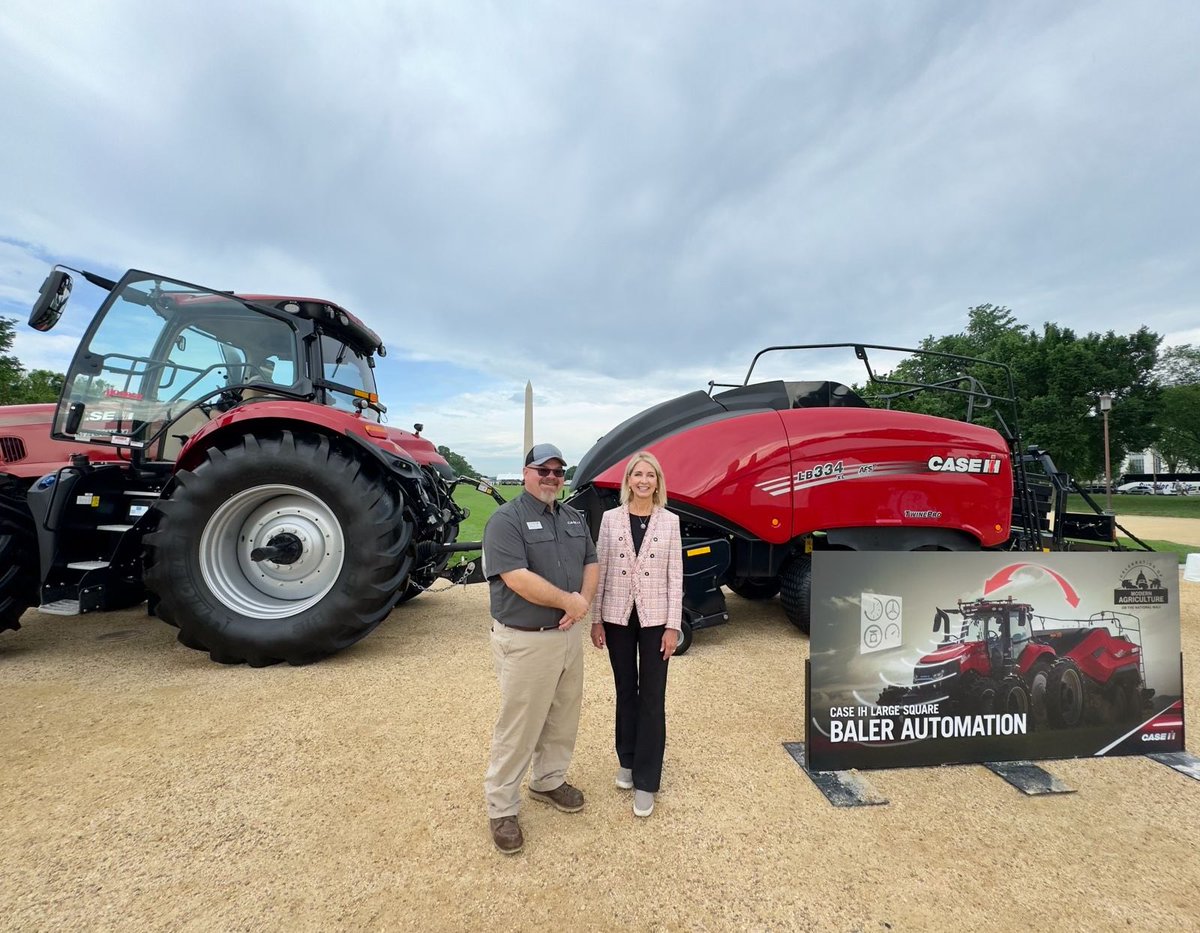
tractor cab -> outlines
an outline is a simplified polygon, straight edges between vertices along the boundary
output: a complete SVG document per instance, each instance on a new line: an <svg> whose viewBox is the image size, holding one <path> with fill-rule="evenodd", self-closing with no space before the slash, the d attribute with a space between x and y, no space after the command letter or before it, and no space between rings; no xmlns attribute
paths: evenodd
<svg viewBox="0 0 1200 933"><path fill-rule="evenodd" d="M53 423L53 437L129 449L134 462L174 462L184 443L210 420L241 405L273 399L330 405L376 423L385 409L378 401L374 376L374 354L384 352L378 336L342 308L321 300L260 295L240 296L133 270L116 283L85 272L81 274L109 292L85 333L69 369ZM29 321L35 329L50 330L61 315L72 287L70 274L57 269L47 280Z"/></svg>
<svg viewBox="0 0 1200 933"><path fill-rule="evenodd" d="M944 635L934 654L922 659L922 666L943 663L952 658L960 662L963 670L973 669L986 676L997 677L1004 672L1028 665L1022 664L1022 656L1033 642L1033 609L1029 604L1016 603L1010 598L1003 600L986 600L960 601L957 609L936 611L933 632ZM951 620L951 615L961 616L957 623Z"/></svg>

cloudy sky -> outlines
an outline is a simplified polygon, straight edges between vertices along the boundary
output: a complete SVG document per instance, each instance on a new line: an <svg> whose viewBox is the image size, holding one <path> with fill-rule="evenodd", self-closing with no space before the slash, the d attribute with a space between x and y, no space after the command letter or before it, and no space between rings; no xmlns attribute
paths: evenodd
<svg viewBox="0 0 1200 933"><path fill-rule="evenodd" d="M716 381L741 380L752 354L766 344L853 341L906 345L963 328L970 305L1007 304L1022 322L1130 332L1144 323L1173 343L1200 342L1200 77L1194 51L1200 8L1195 2L1005 2L689 3L453 2L228 3L6 1L0 23L0 314L23 319L49 265L59 261L114 276L130 266L229 290L324 296L351 309L382 334L390 351L377 372L393 425L424 422L427 434L491 473L517 468L525 381L533 380L537 439L557 442L574 463L603 432L643 407ZM26 366L64 369L89 310L77 299L58 331L41 336L20 325L15 351ZM793 378L840 376L834 362L791 361Z"/></svg>

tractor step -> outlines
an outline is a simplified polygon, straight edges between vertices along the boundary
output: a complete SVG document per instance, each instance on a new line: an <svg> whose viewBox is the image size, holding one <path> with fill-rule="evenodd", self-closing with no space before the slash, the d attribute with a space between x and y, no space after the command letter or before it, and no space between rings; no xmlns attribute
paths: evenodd
<svg viewBox="0 0 1200 933"><path fill-rule="evenodd" d="M96 526L98 530L104 531L123 532L121 533L131 530L134 526L131 524L105 524Z"/></svg>
<svg viewBox="0 0 1200 933"><path fill-rule="evenodd" d="M156 498L161 496L161 492L156 491L124 490L123 494L129 496L151 498Z"/></svg>
<svg viewBox="0 0 1200 933"><path fill-rule="evenodd" d="M108 567L111 563L106 560L89 560L83 561L70 562L66 565L70 569L89 571L101 569Z"/></svg>
<svg viewBox="0 0 1200 933"><path fill-rule="evenodd" d="M38 607L38 611L43 613L67 616L81 615L79 599L61 599L48 603L44 604Z"/></svg>

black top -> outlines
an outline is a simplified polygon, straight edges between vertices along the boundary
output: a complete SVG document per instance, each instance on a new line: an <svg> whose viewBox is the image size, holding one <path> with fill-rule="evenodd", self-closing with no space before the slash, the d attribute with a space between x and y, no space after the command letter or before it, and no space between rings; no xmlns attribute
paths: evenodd
<svg viewBox="0 0 1200 933"><path fill-rule="evenodd" d="M635 554L640 553L640 548L645 536L650 516L638 516L630 512L630 523L631 535Z"/></svg>

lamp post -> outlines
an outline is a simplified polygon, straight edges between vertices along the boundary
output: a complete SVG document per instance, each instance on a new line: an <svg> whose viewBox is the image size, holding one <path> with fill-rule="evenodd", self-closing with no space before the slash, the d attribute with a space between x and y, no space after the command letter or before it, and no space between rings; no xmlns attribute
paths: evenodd
<svg viewBox="0 0 1200 933"><path fill-rule="evenodd" d="M1110 442L1108 417L1112 402L1112 395L1106 392L1099 395L1099 406L1103 416L1104 432L1106 504L1106 509L1108 513L1112 514L1111 487Z"/></svg>

